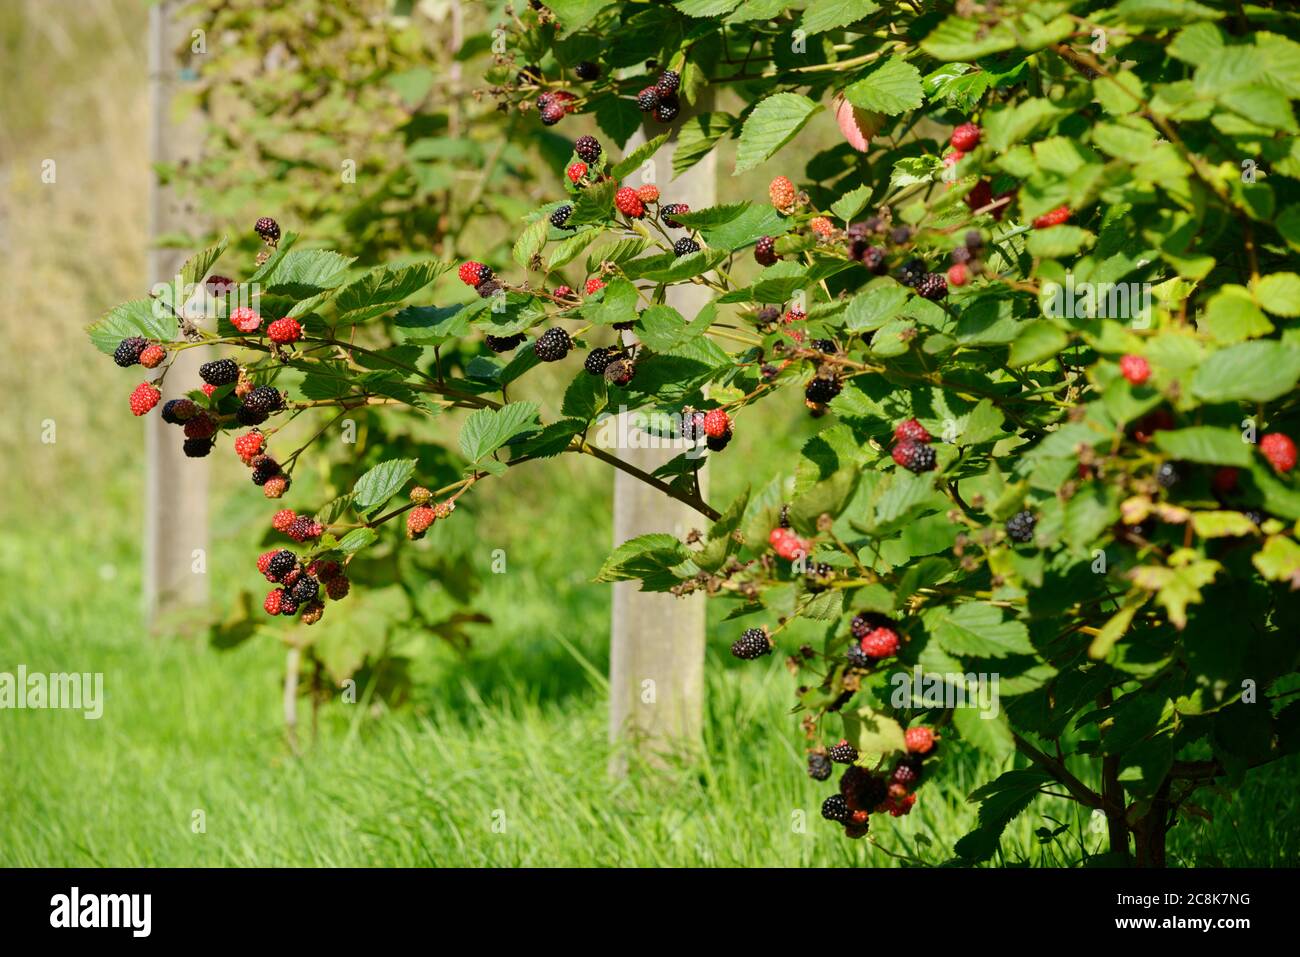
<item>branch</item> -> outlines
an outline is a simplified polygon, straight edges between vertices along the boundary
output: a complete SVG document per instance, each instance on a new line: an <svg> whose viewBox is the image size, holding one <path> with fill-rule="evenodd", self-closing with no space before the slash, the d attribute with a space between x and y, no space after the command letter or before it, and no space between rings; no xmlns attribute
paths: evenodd
<svg viewBox="0 0 1300 957"><path fill-rule="evenodd" d="M1085 806L1104 810L1104 803L1101 796L1084 784L1067 769L1062 761L1051 757L1036 748L1013 730L1012 735L1017 749L1027 756L1032 762L1045 770L1067 789L1074 799Z"/></svg>

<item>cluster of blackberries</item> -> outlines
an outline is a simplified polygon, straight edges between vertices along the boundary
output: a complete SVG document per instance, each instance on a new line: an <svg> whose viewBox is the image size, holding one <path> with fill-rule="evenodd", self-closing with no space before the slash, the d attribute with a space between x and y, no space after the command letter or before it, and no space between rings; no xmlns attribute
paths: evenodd
<svg viewBox="0 0 1300 957"><path fill-rule="evenodd" d="M258 568L267 580L279 586L268 593L263 606L267 614L292 616L301 612L300 620L309 625L319 621L324 611L324 604L320 598L322 586L329 600L341 600L350 591L350 583L337 561L316 560L305 564L289 549L281 549L264 553L257 561Z"/></svg>
<svg viewBox="0 0 1300 957"><path fill-rule="evenodd" d="M461 264L458 268L458 276L462 282L471 287L484 299L488 298L503 290L503 286L497 281L491 268L485 264L475 261L468 261Z"/></svg>
<svg viewBox="0 0 1300 957"><path fill-rule="evenodd" d="M577 98L574 94L563 90L542 92L537 98L536 104L542 124L549 126L554 125L575 109L574 104Z"/></svg>
<svg viewBox="0 0 1300 957"><path fill-rule="evenodd" d="M851 224L846 231L849 258L860 262L874 275L886 275L889 271L889 255L886 246L905 248L911 243L914 233L912 228L906 225L890 226L887 216L878 215L861 222ZM947 297L949 281L942 273L929 272L924 260L913 256L904 261L894 274L900 283L916 290L921 297L933 301Z"/></svg>
<svg viewBox="0 0 1300 957"><path fill-rule="evenodd" d="M733 436L733 422L724 409L715 409L705 412L687 408L683 410L680 429L682 438L694 442L704 437L708 450L718 452L725 448Z"/></svg>
<svg viewBox="0 0 1300 957"><path fill-rule="evenodd" d="M891 454L897 464L915 473L919 473L932 470L936 467L936 455L930 444L931 440L930 434L914 417L898 424L894 430L895 444Z"/></svg>
<svg viewBox="0 0 1300 957"><path fill-rule="evenodd" d="M611 385L626 386L635 376L635 365L631 355L618 346L593 348L584 361L585 372L595 376L603 376Z"/></svg>
<svg viewBox="0 0 1300 957"><path fill-rule="evenodd" d="M877 661L895 655L901 646L897 623L885 615L869 612L856 614L850 624L852 640L846 653L846 659L851 667L868 669Z"/></svg>
<svg viewBox="0 0 1300 957"><path fill-rule="evenodd" d="M680 109L680 103L677 94L680 83L680 74L671 70L666 70L661 72L655 84L642 90L636 97L636 105L642 112L653 113L656 120L667 123L676 118Z"/></svg>
<svg viewBox="0 0 1300 957"><path fill-rule="evenodd" d="M845 740L828 750L825 757L816 751L809 757L809 775L816 780L826 780L831 772L826 760L848 764L840 780L838 792L825 799L821 808L823 818L844 826L846 836L855 839L867 834L870 813L887 813L896 817L910 813L916 799L914 791L921 781L924 759L933 752L935 741L932 728L917 726L907 730L905 737L907 753L896 760L888 772L868 770L857 765L858 751Z"/></svg>
<svg viewBox="0 0 1300 957"><path fill-rule="evenodd" d="M947 281L950 286L964 286L973 275L982 271L983 265L980 258L983 253L984 240L979 230L969 230L965 235L963 244L954 248L950 254L952 264L947 271Z"/></svg>

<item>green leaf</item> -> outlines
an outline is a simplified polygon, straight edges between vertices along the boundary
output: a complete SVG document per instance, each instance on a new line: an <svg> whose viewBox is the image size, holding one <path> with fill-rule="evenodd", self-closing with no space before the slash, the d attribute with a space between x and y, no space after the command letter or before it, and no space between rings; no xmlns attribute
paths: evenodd
<svg viewBox="0 0 1300 957"><path fill-rule="evenodd" d="M1217 20L1223 17L1222 12L1191 0L1124 0L1114 12L1116 17L1122 22L1140 25L1151 25L1166 29L1170 27L1200 21Z"/></svg>
<svg viewBox="0 0 1300 957"><path fill-rule="evenodd" d="M700 235L711 248L735 251L749 246L765 235L776 237L783 235L791 229L791 223L768 204L747 205L737 217L719 225L703 227Z"/></svg>
<svg viewBox="0 0 1300 957"><path fill-rule="evenodd" d="M892 279L882 277L869 283L865 289L851 300L845 312L845 329L852 332L874 331L899 315L903 307L912 294L910 290Z"/></svg>
<svg viewBox="0 0 1300 957"><path fill-rule="evenodd" d="M841 219L846 221L850 220L865 208L873 192L871 184L866 184L843 195L831 205L831 212Z"/></svg>
<svg viewBox="0 0 1300 957"><path fill-rule="evenodd" d="M689 558L689 552L683 544L673 536L665 533L651 533L634 538L617 547L606 560L593 581L599 583L613 582L640 578L678 565Z"/></svg>
<svg viewBox="0 0 1300 957"><path fill-rule="evenodd" d="M1279 397L1292 390L1300 376L1300 348L1273 341L1250 341L1226 348L1212 354L1196 372L1192 380L1192 393L1205 402L1219 402L1235 400L1266 402Z"/></svg>
<svg viewBox="0 0 1300 957"><path fill-rule="evenodd" d="M684 213L674 214L673 219L689 229L696 229L713 228L733 221L751 209L755 205L747 202L740 202L732 204L709 207Z"/></svg>
<svg viewBox="0 0 1300 957"><path fill-rule="evenodd" d="M1004 620L1000 608L978 602L967 602L951 610L937 609L932 615L937 620L933 624L927 619L929 630L945 651L957 657L1001 658L1017 654L1034 654L1034 649L1029 640L1027 628L1024 623L1013 619Z"/></svg>
<svg viewBox="0 0 1300 957"><path fill-rule="evenodd" d="M881 755L907 751L904 730L896 720L867 706L854 712L844 713L845 738L860 752L858 763L867 767L875 763Z"/></svg>
<svg viewBox="0 0 1300 957"><path fill-rule="evenodd" d="M954 850L961 859L973 862L986 860L996 852L1001 836L1008 824L1038 796L1041 788L1055 782L1047 773L1036 768L1006 771L995 780L971 792L969 800L980 802L978 827L955 843Z"/></svg>
<svg viewBox="0 0 1300 957"><path fill-rule="evenodd" d="M799 27L805 34L810 36L847 26L860 20L879 10L879 6L871 0L813 0L805 10Z"/></svg>
<svg viewBox="0 0 1300 957"><path fill-rule="evenodd" d="M189 258L182 267L180 273L182 287L186 289L190 286L201 282L215 264L227 247L227 240L223 237L217 244L202 251Z"/></svg>
<svg viewBox="0 0 1300 957"><path fill-rule="evenodd" d="M602 9L609 4L611 0L548 0L546 6L564 26L569 32L576 32L589 24Z"/></svg>
<svg viewBox="0 0 1300 957"><path fill-rule="evenodd" d="M736 117L724 112L709 112L688 118L678 130L672 165L674 179L695 165L712 151L719 140L733 130L738 122Z"/></svg>
<svg viewBox="0 0 1300 957"><path fill-rule="evenodd" d="M607 388L603 377L590 375L584 372L579 374L570 384L565 392L562 404L562 414L587 422L593 421L607 403Z"/></svg>
<svg viewBox="0 0 1300 957"><path fill-rule="evenodd" d="M1046 320L1038 320L1024 324L1012 344L1007 363L1013 368L1037 363L1057 355L1068 345L1068 336L1053 323Z"/></svg>
<svg viewBox="0 0 1300 957"><path fill-rule="evenodd" d="M343 288L337 295L335 302L341 323L356 324L381 315L428 285L451 268L451 264L433 261L427 261L403 266L384 266L376 268Z"/></svg>
<svg viewBox="0 0 1300 957"><path fill-rule="evenodd" d="M604 235L603 229L587 229L570 236L559 242L548 258L546 264L547 271L558 269L569 263L590 246Z"/></svg>
<svg viewBox="0 0 1300 957"><path fill-rule="evenodd" d="M520 266L527 268L531 260L545 246L549 227L547 216L541 216L536 220L528 225L520 234L513 246L512 254L514 259Z"/></svg>
<svg viewBox="0 0 1300 957"><path fill-rule="evenodd" d="M1196 426L1182 429L1156 431L1153 440L1157 447L1174 458L1194 462L1215 465L1247 467L1251 461L1252 445L1246 441L1238 430L1233 428L1206 426Z"/></svg>
<svg viewBox="0 0 1300 957"><path fill-rule="evenodd" d="M999 762L1005 761L1015 751L1015 744L1005 713L990 715L974 707L959 708L952 710L954 724L964 740Z"/></svg>
<svg viewBox="0 0 1300 957"><path fill-rule="evenodd" d="M649 140L625 156L623 160L613 166L610 173L614 181L619 180L640 167L644 162L652 157L667 141L670 133L663 133Z"/></svg>
<svg viewBox="0 0 1300 957"><path fill-rule="evenodd" d="M1058 258L1075 254L1086 245L1091 246L1095 238L1092 233L1078 227L1067 225L1060 225L1045 229L1035 230L1030 236L1026 245L1028 252L1036 258Z"/></svg>
<svg viewBox="0 0 1300 957"><path fill-rule="evenodd" d="M178 322L163 303L152 300L134 300L116 306L87 329L91 342L99 351L111 355L116 349L121 340L133 336L139 336L168 343L176 338Z"/></svg>
<svg viewBox="0 0 1300 957"><path fill-rule="evenodd" d="M637 315L636 308L638 301L636 287L626 279L619 278L613 280L601 291L598 299L583 305L581 312L583 318L595 325L610 325L616 323L635 321Z"/></svg>
<svg viewBox="0 0 1300 957"><path fill-rule="evenodd" d="M1262 549L1252 556L1252 563L1264 577L1272 581L1289 581L1293 588L1300 582L1300 546L1293 540L1282 535L1274 535L1269 537Z"/></svg>
<svg viewBox="0 0 1300 957"><path fill-rule="evenodd" d="M806 97L795 93L778 93L764 99L754 109L746 120L741 132L734 172L739 173L755 167L769 158L794 137L807 122L822 107Z"/></svg>
<svg viewBox="0 0 1300 957"><path fill-rule="evenodd" d="M473 463L478 463L521 433L537 428L538 407L536 403L524 401L510 403L498 409L480 409L471 414L461 429L459 443L462 453Z"/></svg>
<svg viewBox="0 0 1300 957"><path fill-rule="evenodd" d="M844 97L856 107L890 115L894 115L919 107L924 99L921 75L917 68L900 57L892 57L872 67L844 90Z"/></svg>
<svg viewBox="0 0 1300 957"><path fill-rule="evenodd" d="M358 513L363 515L383 505L407 482L414 473L417 461L413 459L393 459L378 464L361 476L354 485L351 493L353 506Z"/></svg>
<svg viewBox="0 0 1300 957"><path fill-rule="evenodd" d="M346 555L352 555L376 541L379 535L373 528L363 527L350 530L338 543L336 550Z"/></svg>
<svg viewBox="0 0 1300 957"><path fill-rule="evenodd" d="M1300 276L1290 272L1283 272L1264 276L1255 286L1255 294L1262 307L1272 314L1292 318L1300 315Z"/></svg>
<svg viewBox="0 0 1300 957"><path fill-rule="evenodd" d="M1233 285L1225 285L1208 300L1204 313L1197 320L1197 327L1221 344L1231 344L1266 335L1273 331L1273 326L1244 287Z"/></svg>

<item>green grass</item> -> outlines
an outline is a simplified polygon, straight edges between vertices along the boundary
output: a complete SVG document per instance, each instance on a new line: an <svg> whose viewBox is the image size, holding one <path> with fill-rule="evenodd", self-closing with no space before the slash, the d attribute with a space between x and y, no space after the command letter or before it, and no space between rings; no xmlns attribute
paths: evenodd
<svg viewBox="0 0 1300 957"><path fill-rule="evenodd" d="M11 508L0 543L0 572L7 594L0 616L0 669L103 671L108 701L98 722L64 710L0 712L0 806L0 865L730 865L767 866L894 865L903 857L937 865L975 818L963 795L997 771L972 758L947 757L907 819L875 819L871 842L848 842L816 815L828 787L806 779L788 677L778 661L738 665L724 656L726 628L711 629L705 756L657 771L635 765L627 781L608 777L603 674L607 666L608 592L585 582L603 539L569 554L567 575L538 534L512 544L512 573L488 578L484 606L509 609L463 659L441 643L425 642L411 705L389 712L335 701L322 708L318 736L297 759L286 746L279 708L283 646L264 632L232 651L216 651L200 641L148 636L138 625L135 475L98 487L96 513L112 521L48 525L33 508ZM1172 834L1171 860L1186 864L1271 865L1296 863L1294 769L1272 768L1232 796L1208 800L1213 822L1191 819ZM1079 861L1079 841L1096 850L1101 839L1068 802L1045 797L1014 823L1003 843L1006 860L1058 866ZM217 542L211 564L216 594L233 592L249 551L237 534ZM556 506L556 528L608 510L607 495L595 484L580 505ZM457 513L466 534L495 520L487 507ZM1055 841L1040 846L1033 832L1056 821L1070 825ZM205 832L193 831L196 810L205 816ZM548 483L534 476L533 491L540 495Z"/></svg>

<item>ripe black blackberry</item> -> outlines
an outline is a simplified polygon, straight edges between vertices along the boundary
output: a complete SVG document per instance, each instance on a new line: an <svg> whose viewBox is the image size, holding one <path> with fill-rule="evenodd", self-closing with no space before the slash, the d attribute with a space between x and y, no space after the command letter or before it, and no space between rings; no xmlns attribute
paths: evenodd
<svg viewBox="0 0 1300 957"><path fill-rule="evenodd" d="M665 226L672 228L682 228L682 224L669 217L690 212L688 204L674 203L660 205L660 211L661 219Z"/></svg>
<svg viewBox="0 0 1300 957"><path fill-rule="evenodd" d="M593 137L589 135L579 136L575 142L574 147L575 152L585 163L594 164L600 157L602 150L600 143Z"/></svg>
<svg viewBox="0 0 1300 957"><path fill-rule="evenodd" d="M858 750L846 741L842 741L828 750L828 754L831 760L837 763L846 764L853 764L858 758Z"/></svg>
<svg viewBox="0 0 1300 957"><path fill-rule="evenodd" d="M845 770L839 783L839 789L849 807L855 809L872 810L888 796L888 785L882 776L877 775L855 766L851 766Z"/></svg>
<svg viewBox="0 0 1300 957"><path fill-rule="evenodd" d="M608 383L618 386L625 386L632 381L635 375L635 366L631 359L624 357L617 357L612 360L604 371L604 378Z"/></svg>
<svg viewBox="0 0 1300 957"><path fill-rule="evenodd" d="M687 237L682 237L677 240L674 245L674 252L679 257L685 256L700 251L701 247L694 239Z"/></svg>
<svg viewBox="0 0 1300 957"><path fill-rule="evenodd" d="M679 99L675 95L665 96L661 95L660 100L654 111L656 120L666 123L672 121L678 114L680 107Z"/></svg>
<svg viewBox="0 0 1300 957"><path fill-rule="evenodd" d="M182 424L182 420L176 416L176 410L179 404L182 400L178 399L173 399L167 401L163 406L160 413L161 418L165 423L177 425Z"/></svg>
<svg viewBox="0 0 1300 957"><path fill-rule="evenodd" d="M919 782L922 771L922 760L920 756L910 756L900 760L895 766L891 775L892 782L910 787Z"/></svg>
<svg viewBox="0 0 1300 957"><path fill-rule="evenodd" d="M775 251L775 239L770 236L762 236L757 241L755 245L754 255L757 262L764 266L769 266L774 264L778 261L778 257Z"/></svg>
<svg viewBox="0 0 1300 957"><path fill-rule="evenodd" d="M236 420L240 425L253 426L259 425L265 422L269 417L268 413L253 409L245 405L241 405L236 411Z"/></svg>
<svg viewBox="0 0 1300 957"><path fill-rule="evenodd" d="M805 389L805 396L808 401L821 404L829 402L840 393L842 386L838 378L831 376L818 376L809 381Z"/></svg>
<svg viewBox="0 0 1300 957"><path fill-rule="evenodd" d="M267 217L262 217L257 220L254 227L255 233L266 243L273 246L277 243L281 235L279 224L274 219Z"/></svg>
<svg viewBox="0 0 1300 957"><path fill-rule="evenodd" d="M926 274L925 263L919 259L911 259L900 268L897 278L904 286L915 287Z"/></svg>
<svg viewBox="0 0 1300 957"><path fill-rule="evenodd" d="M148 345L148 341L141 337L129 337L124 339L119 343L114 352L114 361L120 367L126 368L138 363L140 355Z"/></svg>
<svg viewBox="0 0 1300 957"><path fill-rule="evenodd" d="M757 322L764 325L774 323L781 318L781 310L774 306L769 305L759 309L755 316Z"/></svg>
<svg viewBox="0 0 1300 957"><path fill-rule="evenodd" d="M281 467L277 461L269 456L261 455L254 458L251 463L253 467L251 478L254 485L263 486L271 478L281 473Z"/></svg>
<svg viewBox="0 0 1300 957"><path fill-rule="evenodd" d="M519 333L514 335L504 336L496 336L489 334L485 336L485 341L489 349L496 353L504 353L512 350L525 341L526 337L523 333Z"/></svg>
<svg viewBox="0 0 1300 957"><path fill-rule="evenodd" d="M741 637L731 645L731 652L735 657L745 660L753 660L771 653L773 648L767 634L760 628L751 628L742 633Z"/></svg>
<svg viewBox="0 0 1300 957"><path fill-rule="evenodd" d="M569 204L565 204L555 209L550 216L550 224L556 228L566 228L566 224L573 211L573 207ZM571 229L575 227L567 227Z"/></svg>
<svg viewBox="0 0 1300 957"><path fill-rule="evenodd" d="M843 796L839 794L835 794L825 799L821 807L821 814L824 819L839 823L846 823L851 818L851 813Z"/></svg>
<svg viewBox="0 0 1300 957"><path fill-rule="evenodd" d="M557 327L552 327L541 334L535 342L533 347L535 354L541 361L550 362L562 360L568 353L572 346L572 339L564 329Z"/></svg>
<svg viewBox="0 0 1300 957"><path fill-rule="evenodd" d="M1005 522L1005 528L1007 535L1014 541L1022 543L1032 542L1036 523L1036 518L1032 512L1027 509L1017 513Z"/></svg>
<svg viewBox="0 0 1300 957"><path fill-rule="evenodd" d="M820 352L827 355L832 355L838 353L838 349L835 342L830 339L816 339L811 341L810 346Z"/></svg>
<svg viewBox="0 0 1300 957"><path fill-rule="evenodd" d="M884 250L879 247L873 246L867 248L862 255L862 263L873 275L884 275L888 270Z"/></svg>
<svg viewBox="0 0 1300 957"><path fill-rule="evenodd" d="M527 86L536 85L542 78L542 72L540 66L530 64L521 69L516 77L516 84L523 86Z"/></svg>
<svg viewBox="0 0 1300 957"><path fill-rule="evenodd" d="M732 431L729 427L726 432L719 436L706 436L706 446L710 451L719 452L723 450L729 443L733 435Z"/></svg>
<svg viewBox="0 0 1300 957"><path fill-rule="evenodd" d="M206 457L211 452L213 445L212 439L208 438L192 438L184 440L182 448L184 453L187 457L196 458Z"/></svg>
<svg viewBox="0 0 1300 957"><path fill-rule="evenodd" d="M233 360L228 358L224 358L202 364L199 368L199 375L207 383L214 386L221 386L233 383L238 380L239 372L238 364Z"/></svg>
<svg viewBox="0 0 1300 957"><path fill-rule="evenodd" d="M271 386L261 386L252 390L243 400L243 407L253 413L266 415L280 410L283 406L283 397L277 389Z"/></svg>
<svg viewBox="0 0 1300 957"><path fill-rule="evenodd" d="M910 471L917 473L933 470L936 465L936 454L930 445L917 441L908 439L898 443L894 448L892 456L897 463Z"/></svg>
<svg viewBox="0 0 1300 957"><path fill-rule="evenodd" d="M807 770L808 776L814 780L821 781L827 780L832 774L833 766L825 753L815 752L808 755L808 766Z"/></svg>
<svg viewBox="0 0 1300 957"><path fill-rule="evenodd" d="M293 552L287 549L281 549L274 554L267 565L267 576L273 581L279 581L291 572L297 565L297 557Z"/></svg>
<svg viewBox="0 0 1300 957"><path fill-rule="evenodd" d="M474 288L476 292L482 299L489 299L504 291L504 286L500 281L495 279L487 279Z"/></svg>
<svg viewBox="0 0 1300 957"><path fill-rule="evenodd" d="M637 107L643 112L649 112L653 110L658 106L660 98L657 89L653 87L648 87L640 92L636 99Z"/></svg>
<svg viewBox="0 0 1300 957"><path fill-rule="evenodd" d="M1162 488L1170 489L1180 483L1183 478L1183 470L1178 462L1164 462L1157 469L1155 476L1157 482Z"/></svg>
<svg viewBox="0 0 1300 957"><path fill-rule="evenodd" d="M601 70L598 64L590 61L581 61L575 67L575 72L579 79L589 82L599 78Z"/></svg>
<svg viewBox="0 0 1300 957"><path fill-rule="evenodd" d="M584 370L593 376L600 376L618 353L618 349L611 347L596 347L591 350L584 361Z"/></svg>
<svg viewBox="0 0 1300 957"><path fill-rule="evenodd" d="M667 97L677 92L680 84L680 74L675 71L669 70L665 70L660 75L656 83L655 87L662 97Z"/></svg>
<svg viewBox="0 0 1300 957"><path fill-rule="evenodd" d="M625 322L618 322L613 324L612 328L619 331L629 331L633 329L635 325L635 321L627 321Z"/></svg>
<svg viewBox="0 0 1300 957"><path fill-rule="evenodd" d="M889 240L895 244L905 244L912 238L912 231L910 227L905 225L901 225L892 229L889 234Z"/></svg>
<svg viewBox="0 0 1300 957"><path fill-rule="evenodd" d="M941 273L926 273L916 285L917 292L921 297L932 301L936 301L945 298L948 292L948 285L946 277Z"/></svg>
<svg viewBox="0 0 1300 957"><path fill-rule="evenodd" d="M848 648L845 656L848 663L851 667L865 669L870 667L874 661L863 651L858 643L854 642Z"/></svg>
<svg viewBox="0 0 1300 957"><path fill-rule="evenodd" d="M304 604L316 598L319 592L319 581L310 575L303 574L294 582L289 591L290 596L297 604Z"/></svg>

